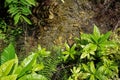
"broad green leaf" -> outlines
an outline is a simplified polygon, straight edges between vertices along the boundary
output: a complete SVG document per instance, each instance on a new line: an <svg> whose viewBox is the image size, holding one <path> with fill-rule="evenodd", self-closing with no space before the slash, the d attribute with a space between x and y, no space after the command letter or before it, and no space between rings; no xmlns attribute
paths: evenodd
<svg viewBox="0 0 120 80"><path fill-rule="evenodd" d="M85 46L83 50L89 53L92 52L96 51L97 47L96 45L89 43L89 44Z"/></svg>
<svg viewBox="0 0 120 80"><path fill-rule="evenodd" d="M88 56L89 55L85 52L83 52L80 58L82 59Z"/></svg>
<svg viewBox="0 0 120 80"><path fill-rule="evenodd" d="M28 71L32 70L32 68L36 61L36 59L38 55L37 52L36 54L32 54L30 55L26 58L25 58L21 64L22 69L19 75L17 76L21 77L23 75Z"/></svg>
<svg viewBox="0 0 120 80"><path fill-rule="evenodd" d="M111 34L111 32L108 32L102 36L99 40L99 43L104 43L102 42L107 41Z"/></svg>
<svg viewBox="0 0 120 80"><path fill-rule="evenodd" d="M101 73L96 73L95 77L99 80L108 80L107 76Z"/></svg>
<svg viewBox="0 0 120 80"><path fill-rule="evenodd" d="M14 17L14 21L15 23L14 24L16 25L18 23L21 16L18 12Z"/></svg>
<svg viewBox="0 0 120 80"><path fill-rule="evenodd" d="M35 2L36 4L35 0L26 0L28 3L34 6L35 6Z"/></svg>
<svg viewBox="0 0 120 80"><path fill-rule="evenodd" d="M38 53L43 57L48 57L49 56L51 52L50 51L46 51L46 48L43 48L39 47L37 53Z"/></svg>
<svg viewBox="0 0 120 80"><path fill-rule="evenodd" d="M104 66L100 66L97 71L97 73L99 73L103 74L106 68Z"/></svg>
<svg viewBox="0 0 120 80"><path fill-rule="evenodd" d="M94 75L91 75L89 80L96 80Z"/></svg>
<svg viewBox="0 0 120 80"><path fill-rule="evenodd" d="M97 40L98 39L100 38L100 32L96 25L94 25L94 28L93 33Z"/></svg>
<svg viewBox="0 0 120 80"><path fill-rule="evenodd" d="M110 41L105 41L107 42L104 42L100 44L99 45L102 50L102 48L106 49L111 47L112 48L117 48L117 46L114 42Z"/></svg>
<svg viewBox="0 0 120 80"><path fill-rule="evenodd" d="M27 57L21 62L21 66L24 67L25 67L34 59L35 55L33 52L32 54Z"/></svg>
<svg viewBox="0 0 120 80"><path fill-rule="evenodd" d="M17 80L49 80L44 76L39 74L33 73L31 74L25 75L19 79Z"/></svg>
<svg viewBox="0 0 120 80"><path fill-rule="evenodd" d="M18 58L16 54L15 57L15 63L14 68L12 74L16 74L15 73L18 67Z"/></svg>
<svg viewBox="0 0 120 80"><path fill-rule="evenodd" d="M10 75L1 77L0 76L0 80L16 80L17 79L17 75Z"/></svg>
<svg viewBox="0 0 120 80"><path fill-rule="evenodd" d="M88 77L92 74L89 73L83 73L81 77L83 79L89 78Z"/></svg>
<svg viewBox="0 0 120 80"><path fill-rule="evenodd" d="M20 66L18 66L15 71L14 74L20 74L20 72L21 72L23 68Z"/></svg>
<svg viewBox="0 0 120 80"><path fill-rule="evenodd" d="M39 64L35 64L32 70L33 71L39 71L44 68L44 67L43 63Z"/></svg>
<svg viewBox="0 0 120 80"><path fill-rule="evenodd" d="M10 73L12 69L14 64L15 64L15 60L17 59L13 59L11 60L10 60L6 62L0 66L0 77L5 76L6 76Z"/></svg>
<svg viewBox="0 0 120 80"><path fill-rule="evenodd" d="M91 34L90 36L91 38L92 43L97 44L98 44L98 38Z"/></svg>
<svg viewBox="0 0 120 80"><path fill-rule="evenodd" d="M0 65L7 61L15 58L15 51L14 47L12 43L11 42L8 46L8 47L5 48L3 52L2 51L0 58L1 56L0 61Z"/></svg>
<svg viewBox="0 0 120 80"><path fill-rule="evenodd" d="M90 36L90 34L88 34L82 33L84 34L80 34L82 35L80 36L82 40L87 40L88 42L92 42Z"/></svg>
<svg viewBox="0 0 120 80"><path fill-rule="evenodd" d="M31 25L32 24L30 20L26 17L22 15L22 17L27 23Z"/></svg>
<svg viewBox="0 0 120 80"><path fill-rule="evenodd" d="M93 62L94 61L90 62L90 69L93 74L97 71L96 70Z"/></svg>

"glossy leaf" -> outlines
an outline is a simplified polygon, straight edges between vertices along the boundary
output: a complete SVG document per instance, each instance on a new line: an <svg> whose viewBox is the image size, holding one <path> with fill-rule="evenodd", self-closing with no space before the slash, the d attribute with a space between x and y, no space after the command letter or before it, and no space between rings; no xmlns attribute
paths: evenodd
<svg viewBox="0 0 120 80"><path fill-rule="evenodd" d="M92 74L89 73L83 73L81 77L83 79L89 78L88 77Z"/></svg>
<svg viewBox="0 0 120 80"><path fill-rule="evenodd" d="M32 70L33 71L39 71L44 68L44 67L43 63L39 64L35 64Z"/></svg>
<svg viewBox="0 0 120 80"><path fill-rule="evenodd" d="M34 73L26 75L25 75L19 79L17 80L49 80L47 78L42 75Z"/></svg>
<svg viewBox="0 0 120 80"><path fill-rule="evenodd" d="M1 77L0 76L0 80L16 80L17 79L17 75L10 75Z"/></svg>
<svg viewBox="0 0 120 80"><path fill-rule="evenodd" d="M12 69L14 64L15 64L15 60L17 59L13 59L11 60L10 60L6 62L0 66L0 77L5 76L6 76L10 73Z"/></svg>
<svg viewBox="0 0 120 80"><path fill-rule="evenodd" d="M15 51L14 47L12 43L11 42L8 46L8 47L5 48L3 52L2 51L0 58L1 56L0 60L0 64L2 64L7 61L15 58Z"/></svg>
<svg viewBox="0 0 120 80"><path fill-rule="evenodd" d="M87 40L88 42L92 42L90 35L91 34L87 34L83 33L82 35L81 33L81 39L83 40Z"/></svg>
<svg viewBox="0 0 120 80"><path fill-rule="evenodd" d="M90 54L88 54L85 52L83 52L80 58L83 59L89 55Z"/></svg>
<svg viewBox="0 0 120 80"><path fill-rule="evenodd" d="M19 75L18 76L20 77L26 73L27 71L32 70L32 67L36 61L37 55L38 54L32 54L30 55L26 58L25 58L21 64L22 69Z"/></svg>

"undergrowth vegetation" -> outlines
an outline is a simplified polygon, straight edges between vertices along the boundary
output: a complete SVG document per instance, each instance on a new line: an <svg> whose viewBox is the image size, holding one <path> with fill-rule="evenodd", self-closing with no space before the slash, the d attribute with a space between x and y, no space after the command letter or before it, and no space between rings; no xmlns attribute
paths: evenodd
<svg viewBox="0 0 120 80"><path fill-rule="evenodd" d="M32 52L27 54L27 57L20 59L19 55L16 53L17 51L16 49L18 37L22 35L22 37L21 41L24 37L24 40L20 45L24 44L29 46L29 44L27 44L27 36L31 40L30 47L35 40L32 41L31 35L33 35L32 37L38 36L37 31L33 31L39 28L35 28L34 30L34 26L33 26L30 18L32 14L32 9L34 5L35 7L38 0L0 0L0 9L3 9L2 13L1 10L0 13L0 80L119 80L120 78L120 28L118 28L118 26L119 20L114 30L114 32L110 31L104 34L101 33L96 25L94 25L93 32L92 34L81 33L79 38L75 38L73 45L69 45L67 42L64 44L64 48L60 47L54 47L49 51L46 50L46 48L42 48L39 44L38 47ZM117 16L119 10L117 9L117 5L119 5L119 2L116 6L115 10L112 11L117 12L117 14L113 15L115 16L110 16L115 13L112 13L110 8L114 7L112 6L115 6L111 4L116 2L113 0L108 0L108 3L106 2L107 0L99 0L98 2L95 0L91 0L96 3L94 4L102 3L104 3L99 5L100 8L98 12L102 10L102 14L111 13L109 16L113 17ZM50 3L48 2L51 0L42 0L39 2L43 2L38 7L36 10L36 13L40 13L37 10L47 7L49 8ZM58 5L57 0L52 1L55 2L53 6L57 6ZM62 2L62 3L66 3L65 2L64 0L58 0ZM47 30L46 25L45 27L46 32ZM109 10L107 13L107 9ZM24 48L28 48L26 47L24 46ZM49 9L48 12L50 12ZM107 5L108 7L105 6ZM99 18L100 14L98 17ZM100 15L103 16L105 15ZM118 19L114 20L115 21ZM27 31L30 30L29 32ZM5 46L8 45L7 47ZM29 39L28 40L29 43Z"/></svg>
<svg viewBox="0 0 120 80"><path fill-rule="evenodd" d="M19 61L14 48L13 43L11 43L1 52L0 65L0 80L29 80L27 79L34 80L100 80L119 79L119 70L120 62L119 64L120 57L117 56L120 56L119 49L120 51L119 35L118 37L117 32L119 32L119 28L110 38L110 36L112 32L108 32L105 34L101 34L98 28L94 24L94 29L92 34L90 34L82 33L79 38L75 38L75 42L76 41L72 46L70 46L66 43L65 42L65 47L66 48L62 49L59 47L52 47L54 48L50 51L46 51L46 49L40 47L42 46L38 45L38 48L22 61Z"/></svg>

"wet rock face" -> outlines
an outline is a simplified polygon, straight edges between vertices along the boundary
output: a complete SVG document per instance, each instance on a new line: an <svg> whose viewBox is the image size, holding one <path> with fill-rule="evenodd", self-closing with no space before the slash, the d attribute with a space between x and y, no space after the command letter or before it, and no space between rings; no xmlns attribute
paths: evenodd
<svg viewBox="0 0 120 80"><path fill-rule="evenodd" d="M53 3L56 4L57 4L57 6L52 8L52 7L49 9L51 12L50 16L52 16L52 18L48 17L50 18L44 19L46 20L46 24L41 27L40 28L40 34L38 38L38 43L45 47L50 47L54 45L62 45L65 43L63 42L68 42L70 46L71 45L74 43L74 37L79 37L81 31L82 32L91 32L92 30L92 26L94 22L92 19L93 19L94 13L92 10L91 3L89 1L85 0L84 1L82 0L66 0L65 3L63 3L59 0L57 0Z"/></svg>
<svg viewBox="0 0 120 80"><path fill-rule="evenodd" d="M38 37L38 44L40 44L44 47L50 48L51 46L56 45L62 45L65 43L63 42L68 42L71 46L74 42L74 37L79 37L80 33L83 32L87 33L91 33L93 29L93 24L95 24L98 26L99 26L101 32L104 33L108 31L109 30L113 29L113 28L117 23L115 22L119 20L118 15L120 12L120 5L117 5L120 4L119 1L117 3L115 2L111 2L115 0L98 0L98 2L93 0L65 0L65 1L63 4L61 0L50 0L53 1L49 4L51 4L47 11L48 12L47 17L43 18L37 18L35 15L36 19L36 23L34 24L38 24L35 26L39 27L39 32L40 30ZM43 11L38 14L36 15L42 15L42 12L45 13L44 11ZM112 9L113 5L116 8ZM33 23L35 20L34 18L34 20ZM41 24L42 23L44 24Z"/></svg>

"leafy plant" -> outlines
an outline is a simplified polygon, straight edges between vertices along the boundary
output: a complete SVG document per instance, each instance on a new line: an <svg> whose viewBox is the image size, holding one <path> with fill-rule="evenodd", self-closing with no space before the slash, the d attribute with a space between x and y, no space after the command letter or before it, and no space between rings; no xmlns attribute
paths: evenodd
<svg viewBox="0 0 120 80"><path fill-rule="evenodd" d="M59 73L58 69L57 69L59 64L62 62L62 57L61 52L62 54L61 49L60 47L53 47L51 50L52 53L48 56L50 57L45 57L44 59L40 60L37 61L39 62L43 62L44 66L44 69L40 70L41 71L37 72L45 76L45 78L46 76L48 80L51 80L59 78L58 77L57 73Z"/></svg>
<svg viewBox="0 0 120 80"><path fill-rule="evenodd" d="M5 48L3 52L2 51L0 58L1 56L0 61L0 65L6 62L7 61L8 61L15 58L15 50L13 45L12 44L11 42L8 46L8 47Z"/></svg>
<svg viewBox="0 0 120 80"><path fill-rule="evenodd" d="M7 48L6 47L4 51L1 55L2 57L0 59L2 60L0 60L2 64L1 63L0 70L0 80L6 80L8 79L17 80L15 79L20 80L28 80L26 79L35 80L47 80L47 78L42 75L36 73L36 71L38 71L44 68L44 66L42 62L41 63L37 63L37 61L36 61L38 56L40 56L38 55L43 53L33 53L23 60L19 66L18 64L18 60L17 56L13 57L15 55L16 55L14 51L15 51L13 46L12 45L11 43ZM8 57L8 54L12 54L10 56L12 57ZM39 52L41 52L40 50ZM12 52L14 53L11 53Z"/></svg>
<svg viewBox="0 0 120 80"><path fill-rule="evenodd" d="M63 51L62 54L64 55L63 58L65 62L68 58L68 57L72 57L70 58L75 59L74 56L76 53L75 49L76 45L75 43L71 48L66 42L65 45L66 51Z"/></svg>
<svg viewBox="0 0 120 80"><path fill-rule="evenodd" d="M31 12L30 8L33 6L35 6L35 0L5 0L6 6L10 7L9 8L8 12L12 15L10 16L14 18L14 23L15 25L20 21L24 22L23 21L23 20L27 22L29 24L31 24L31 21L26 17L31 14Z"/></svg>
<svg viewBox="0 0 120 80"><path fill-rule="evenodd" d="M82 80L80 79L85 80L83 79L88 80L106 80L118 78L118 65L115 61L115 60L110 57L114 54L109 51L110 49L115 50L118 46L114 43L116 42L109 39L111 32L107 32L106 34L100 34L100 32L98 28L94 24L94 29L92 34L84 34L86 33L81 34L80 38L76 38L76 53L79 58L79 60L77 60L77 63L79 63L79 65L73 66L73 69L71 69L72 74L69 78L69 80Z"/></svg>

